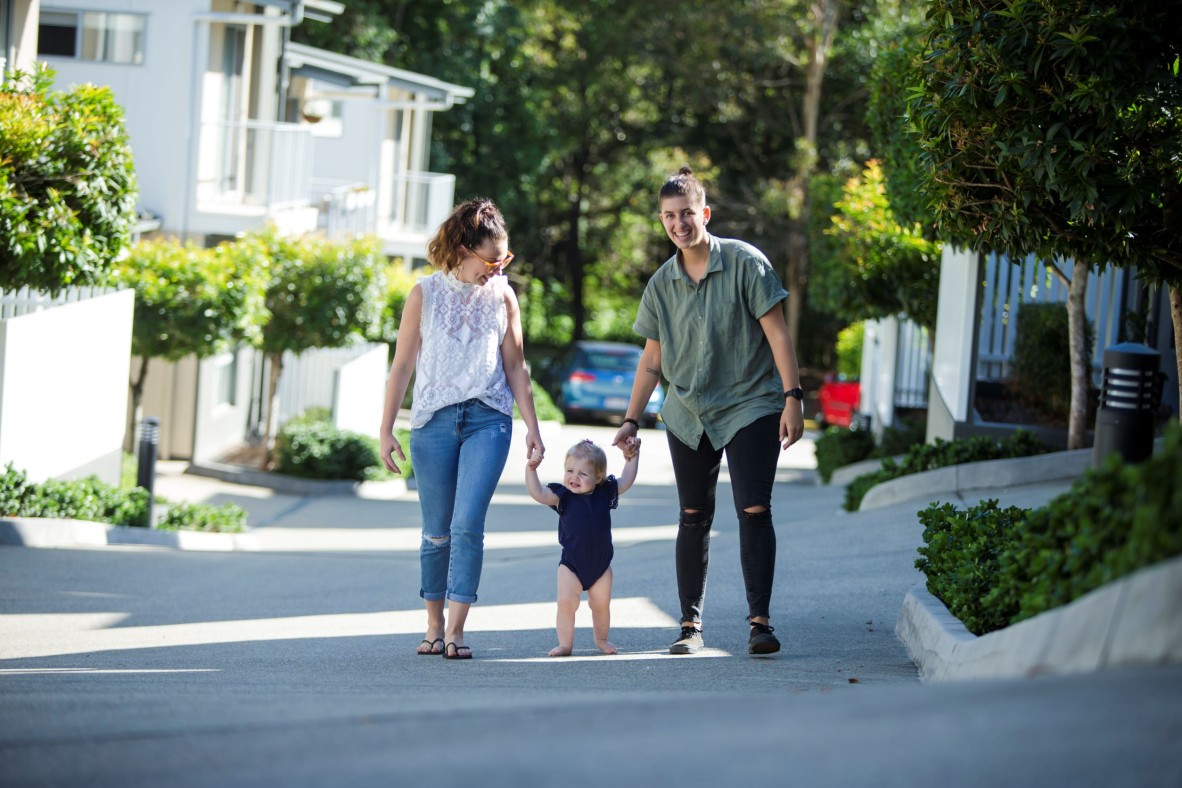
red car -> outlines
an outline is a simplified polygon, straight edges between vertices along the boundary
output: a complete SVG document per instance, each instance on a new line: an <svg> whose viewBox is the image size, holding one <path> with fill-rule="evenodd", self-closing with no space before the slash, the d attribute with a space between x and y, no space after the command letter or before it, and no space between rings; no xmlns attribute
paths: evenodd
<svg viewBox="0 0 1182 788"><path fill-rule="evenodd" d="M860 398L860 383L856 381L837 380L832 374L826 376L818 392L819 410L819 420L823 426L834 426L849 428L856 416Z"/></svg>

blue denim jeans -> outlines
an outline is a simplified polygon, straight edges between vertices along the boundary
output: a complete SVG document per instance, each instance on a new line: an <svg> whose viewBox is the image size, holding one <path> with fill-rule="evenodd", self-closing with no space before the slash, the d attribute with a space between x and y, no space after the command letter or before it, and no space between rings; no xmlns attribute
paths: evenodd
<svg viewBox="0 0 1182 788"><path fill-rule="evenodd" d="M425 425L411 432L410 446L421 509L423 538L420 549L421 586L420 595L426 600L446 599L462 603L475 603L482 568L485 519L490 502L507 460L512 426L511 418L474 398L437 411Z"/></svg>

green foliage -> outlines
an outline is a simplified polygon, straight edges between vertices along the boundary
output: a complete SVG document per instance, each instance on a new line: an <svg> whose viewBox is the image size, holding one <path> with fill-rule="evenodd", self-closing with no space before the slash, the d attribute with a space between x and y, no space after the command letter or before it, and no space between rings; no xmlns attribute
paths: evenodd
<svg viewBox="0 0 1182 788"><path fill-rule="evenodd" d="M156 529L169 531L184 530L225 533L241 533L246 530L247 514L242 508L230 503L219 506L197 503L181 503L167 505Z"/></svg>
<svg viewBox="0 0 1182 788"><path fill-rule="evenodd" d="M108 485L94 477L74 481L48 480L40 484L29 483L25 473L9 463L0 477L0 516L72 519L138 527L148 527L149 491L139 487L124 489ZM239 507L230 503L217 508L208 504L172 504L157 495L157 503L165 512L158 528L230 532L241 532L245 529L246 513Z"/></svg>
<svg viewBox="0 0 1182 788"><path fill-rule="evenodd" d="M1182 427L1174 424L1166 432L1161 450L1141 464L1123 464L1118 455L1110 455L1100 469L1088 469L1070 490L1037 510L999 509L995 500L962 510L951 504L933 504L918 514L925 530L916 565L927 576L927 587L975 634L982 635L1066 604L1099 587L1138 570L1182 554L1182 522L1176 514L1182 509L1182 490L1176 482L1182 475Z"/></svg>
<svg viewBox="0 0 1182 788"><path fill-rule="evenodd" d="M813 296L822 298L826 308L850 320L881 318L903 313L919 324L932 329L935 323L939 268L940 244L926 239L920 225L902 226L896 219L887 201L885 179L878 161L870 160L860 175L847 181L829 232L838 240L839 255L819 273Z"/></svg>
<svg viewBox="0 0 1182 788"><path fill-rule="evenodd" d="M837 358L837 370L839 374L855 379L860 377L863 351L864 329L864 322L856 322L839 331L836 344Z"/></svg>
<svg viewBox="0 0 1182 788"><path fill-rule="evenodd" d="M1028 511L1017 507L999 508L997 500L988 500L966 510L959 510L952 503L932 504L917 514L922 525L924 545L917 549L921 557L914 563L927 577L926 587L972 632L980 634L1008 626L1010 616L985 600L997 586L1000 570L1000 552L1014 541Z"/></svg>
<svg viewBox="0 0 1182 788"><path fill-rule="evenodd" d="M815 440L815 453L818 472L823 483L828 484L834 471L847 465L869 458L874 450L874 438L871 432L863 430L853 430L836 427L829 427Z"/></svg>
<svg viewBox="0 0 1182 788"><path fill-rule="evenodd" d="M369 237L339 241L309 235L299 238L281 237L272 230L258 236L271 262L270 280L266 287L265 302L268 315L262 334L262 348L268 355L280 355L285 351L300 352L314 348L332 348L345 346L359 336L372 336L380 331L384 263L377 240Z"/></svg>
<svg viewBox="0 0 1182 788"><path fill-rule="evenodd" d="M281 431L276 444L276 472L302 478L364 481L367 477L367 470L381 464L378 446L374 438L353 432L339 429L329 422L288 423Z"/></svg>
<svg viewBox="0 0 1182 788"><path fill-rule="evenodd" d="M262 317L262 289L267 260L264 248L256 242L247 241L223 244L215 249L205 249L171 240L138 242L111 270L109 284L133 289L136 295L132 350L136 356L176 361L191 354L205 357L224 351L237 341L258 342Z"/></svg>
<svg viewBox="0 0 1182 788"><path fill-rule="evenodd" d="M560 408L556 406L548 392L536 381L531 379L533 398L537 418L541 420L564 421L564 417ZM520 412L515 402L513 415L515 419L520 419Z"/></svg>
<svg viewBox="0 0 1182 788"><path fill-rule="evenodd" d="M522 315L523 333L528 343L556 347L565 347L573 341L574 331L574 323L565 306L565 301L568 297L566 289L558 283L546 281L540 278L530 278L524 291L519 293L519 301Z"/></svg>
<svg viewBox="0 0 1182 788"><path fill-rule="evenodd" d="M0 259L0 289L28 288L56 292L72 285L100 284L107 268L128 243L135 216L136 184L130 146L123 125L123 114L109 89L83 84L67 92L51 92L53 71L39 65L32 74L17 72L5 75L0 90Z"/></svg>
<svg viewBox="0 0 1182 788"><path fill-rule="evenodd" d="M1066 415L1071 399L1071 377L1069 343L1069 325L1066 305L1059 303L1034 304L1024 303L1019 308L1010 383L1013 393L1029 406L1051 414ZM1085 320L1085 358L1092 358L1093 332L1091 323Z"/></svg>
<svg viewBox="0 0 1182 788"><path fill-rule="evenodd" d="M938 438L931 444L924 443L912 445L898 462L889 457L884 459L881 468L877 471L857 477L846 489L844 508L848 511L857 511L866 492L877 484L907 475L965 463L1028 456L1044 453L1048 450L1030 431L1018 429L1011 435L1001 439L980 436L950 441Z"/></svg>
<svg viewBox="0 0 1182 788"><path fill-rule="evenodd" d="M1032 252L1047 260L1058 257L1136 267L1143 276L1182 282L1182 246L1177 231L1177 206L1182 203L1182 172L1178 160L1178 141L1182 135L1182 82L1177 65L1182 51L1176 5L1153 0L1095 3L1090 0L1026 0L998 5L977 0L951 0L929 6L930 35L921 68L922 82L909 96L909 116L923 150L924 190L944 238L979 251L1003 251L1015 258Z"/></svg>
<svg viewBox="0 0 1182 788"><path fill-rule="evenodd" d="M369 337L373 340L394 344L396 338L406 301L415 284L424 276L430 273L430 270L422 268L411 271L401 261L386 266L384 278L385 286L379 326Z"/></svg>

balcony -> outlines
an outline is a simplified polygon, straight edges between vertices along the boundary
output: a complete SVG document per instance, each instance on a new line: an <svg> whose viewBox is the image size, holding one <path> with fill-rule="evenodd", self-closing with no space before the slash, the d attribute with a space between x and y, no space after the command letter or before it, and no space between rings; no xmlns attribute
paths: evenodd
<svg viewBox="0 0 1182 788"><path fill-rule="evenodd" d="M316 229L317 211L311 203L312 137L307 128L299 124L258 121L217 121L202 124L199 139L197 170L197 206L189 220L192 232L228 235L259 229L268 222L276 224L283 232L307 232Z"/></svg>
<svg viewBox="0 0 1182 788"><path fill-rule="evenodd" d="M407 257L425 257L427 242L450 213L453 206L455 183L455 175L421 172L408 172L395 175L388 212L380 219L378 231L383 239L386 254Z"/></svg>

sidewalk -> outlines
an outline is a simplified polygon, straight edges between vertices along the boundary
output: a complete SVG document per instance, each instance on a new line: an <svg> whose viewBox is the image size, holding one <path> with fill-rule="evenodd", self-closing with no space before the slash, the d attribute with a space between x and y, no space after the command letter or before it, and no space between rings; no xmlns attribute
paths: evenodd
<svg viewBox="0 0 1182 788"><path fill-rule="evenodd" d="M1182 599L1182 560L1154 567L1099 590L1068 606L977 639L923 588L923 577L912 567L921 532L915 514L933 500L949 501L963 507L987 498L998 498L1002 506L1040 507L1068 489L1086 465L1087 450L950 468L899 479L874 489L857 514L832 511L840 499L840 486L811 487L815 464L810 437L783 455L772 509L789 513L790 523L777 529L790 555L790 574L817 587L793 590L792 595L806 600L834 591L834 560L853 545L842 540L877 533L883 555L857 571L891 574L885 588L898 588L896 631L925 681L938 681L1094 671L1117 666L1182 662L1182 609L1170 600ZM39 547L88 547L131 544L205 551L350 552L414 552L418 550L417 494L402 481L346 485L289 480L263 487L273 476L225 466L188 473L188 462L159 462L156 494L175 502L233 503L247 510L251 530L245 535L162 532L72 521L0 521L0 543ZM517 429L491 515L485 543L487 551L552 548L556 540L551 530L522 530L514 514L496 515L499 506L510 513L527 501L521 479L524 456L524 432ZM673 491L673 477L663 437L658 431L645 431L644 467L637 488L649 486L666 497ZM673 540L676 523L656 524L650 515L642 523L618 522L616 545ZM572 429L547 423L542 428L551 470L565 451ZM573 429L607 446L615 429L586 426ZM850 576L851 608L860 594L869 600L874 593ZM720 511L730 495L720 489ZM653 511L671 519L664 504Z"/></svg>

